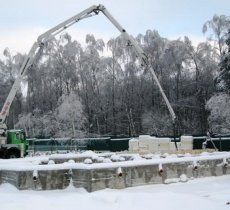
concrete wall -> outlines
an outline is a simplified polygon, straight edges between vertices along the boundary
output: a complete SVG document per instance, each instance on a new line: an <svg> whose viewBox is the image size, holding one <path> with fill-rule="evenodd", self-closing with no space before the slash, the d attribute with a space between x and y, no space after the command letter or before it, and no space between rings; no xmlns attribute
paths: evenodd
<svg viewBox="0 0 230 210"><path fill-rule="evenodd" d="M213 160L199 161L194 166L194 162L167 163L162 165L162 169L159 164L139 166L124 167L120 168L122 172L120 175L118 172L118 168L97 169L89 170L83 170L73 169L73 182L75 187L84 187L87 191L91 192L107 188L115 189L119 189L128 187L132 187L141 185L156 184L168 183L175 182L176 179L180 180L181 175L185 175L189 179L212 176L219 176L221 175L230 174L230 170L229 166L221 166L222 160L216 159L218 160Z"/></svg>
<svg viewBox="0 0 230 210"><path fill-rule="evenodd" d="M19 189L22 190L26 189L39 190L44 190L65 189L71 182L75 188L83 187L89 192L91 192L107 188L118 189L142 185L168 183L180 181L185 181L196 178L214 176L218 176L230 174L230 158L223 159L221 158L214 159L187 161L176 161L169 163L153 163L141 165L139 164L135 165L134 163L130 164L121 164L117 163L113 166L111 163L109 167L102 167L104 164L98 164L88 165L88 167L80 167L78 163L70 164L72 166L67 169L43 170L31 170L23 171L23 169L19 171L7 170L0 170L0 183L11 183ZM187 179L180 179L182 175Z"/></svg>
<svg viewBox="0 0 230 210"><path fill-rule="evenodd" d="M30 189L37 190L47 190L62 189L66 188L69 184L71 175L69 174L69 170L54 170L40 171L36 172L36 176L34 172L35 171L11 171L5 170L7 171L2 170L4 171L1 171L1 179L0 183L9 183L13 185L19 189L20 190Z"/></svg>

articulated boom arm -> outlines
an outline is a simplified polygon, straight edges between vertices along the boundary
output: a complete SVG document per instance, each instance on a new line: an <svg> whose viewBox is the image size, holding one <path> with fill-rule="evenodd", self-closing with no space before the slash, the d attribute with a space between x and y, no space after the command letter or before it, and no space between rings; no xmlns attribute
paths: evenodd
<svg viewBox="0 0 230 210"><path fill-rule="evenodd" d="M27 70L32 66L34 62L40 55L43 49L45 43L53 39L56 35L72 25L82 19L93 16L93 15L98 14L100 5L98 6L93 6L85 10L69 19L54 27L38 37L36 42L33 45L23 63L19 71L19 74L14 83L9 94L8 95L7 99L6 99L0 114L0 135L1 133L1 128L3 129L2 130L6 128L5 123L4 125L6 117L9 112L10 107L15 97L17 91L20 87L21 82Z"/></svg>
<svg viewBox="0 0 230 210"><path fill-rule="evenodd" d="M106 8L102 6L100 6L104 8L101 10L103 13L111 22L121 33L128 41L130 45L131 44L135 50L139 59L141 59L142 64L146 65L150 70L151 73L153 77L156 82L159 89L170 113L172 118L173 124L175 123L176 117L175 113L168 99L165 94L155 73L153 69L149 63L148 58L144 52L143 50L131 36L127 33L125 29L123 29L120 25L106 9Z"/></svg>
<svg viewBox="0 0 230 210"><path fill-rule="evenodd" d="M60 33L77 22L81 20L99 14L101 11L120 32L126 38L130 45L132 45L141 61L147 67L149 67L152 74L157 84L164 99L174 122L176 118L176 116L164 92L154 71L149 64L148 59L144 52L137 43L126 31L113 17L102 4L97 6L94 5L76 15L63 22L52 28L38 37L36 42L33 45L26 58L23 63L22 67L20 69L19 74L13 85L1 111L0 118L0 129L5 127L4 123L9 110L18 89L19 89L22 79L26 72L33 64L40 55L43 49L45 43L53 39L56 35Z"/></svg>
<svg viewBox="0 0 230 210"><path fill-rule="evenodd" d="M35 60L38 55L38 50L39 46L38 46L37 42L35 42L32 47L22 65L20 69L18 77L16 79L6 100L1 111L0 118L0 131L1 129L6 127L4 123L5 121L5 119L9 111L11 105L18 89L19 89L23 76L28 68L32 65L34 60Z"/></svg>

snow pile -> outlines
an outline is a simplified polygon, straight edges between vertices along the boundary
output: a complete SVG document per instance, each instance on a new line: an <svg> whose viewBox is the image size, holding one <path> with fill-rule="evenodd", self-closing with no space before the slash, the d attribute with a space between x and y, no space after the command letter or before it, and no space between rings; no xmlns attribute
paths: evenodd
<svg viewBox="0 0 230 210"><path fill-rule="evenodd" d="M51 165L55 164L56 163L52 160L49 160L48 164Z"/></svg>
<svg viewBox="0 0 230 210"><path fill-rule="evenodd" d="M187 174L183 174L178 178L173 178L167 179L163 182L166 184L176 183L181 182L187 182L189 180L187 176L185 175Z"/></svg>
<svg viewBox="0 0 230 210"><path fill-rule="evenodd" d="M184 174L183 173L180 177L180 181L183 182L187 182L188 181L188 177Z"/></svg>
<svg viewBox="0 0 230 210"><path fill-rule="evenodd" d="M84 164L92 164L93 163L92 159L88 158L84 160Z"/></svg>

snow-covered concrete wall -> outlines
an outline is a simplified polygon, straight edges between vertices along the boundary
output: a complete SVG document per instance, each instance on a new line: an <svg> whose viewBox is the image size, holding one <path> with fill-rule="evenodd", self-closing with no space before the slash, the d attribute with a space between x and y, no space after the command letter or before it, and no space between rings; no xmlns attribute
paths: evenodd
<svg viewBox="0 0 230 210"><path fill-rule="evenodd" d="M69 157L60 156L58 157L51 157L52 160L46 160L37 161L36 164L32 161L17 163L17 165L12 162L9 164L0 162L0 183L8 182L20 189L46 190L63 189L71 184L77 188L84 187L87 191L91 192L107 188L118 189L142 185L178 182L185 182L189 180L201 177L218 176L230 174L230 153L217 153L212 155L188 156L181 157L179 156L160 157L148 156L133 156L127 155L125 156L111 155L109 160L108 155L101 157L94 155L85 156L87 159L80 163L69 159L72 158L79 160L78 158L83 158L83 156ZM67 162L59 164L66 159ZM101 161L104 157L104 162Z"/></svg>
<svg viewBox="0 0 230 210"><path fill-rule="evenodd" d="M10 171L6 170L5 172L4 170L0 173L2 173L1 178L1 182L3 183L5 182L10 183L18 188L18 189L23 190L27 189L40 190L45 190L62 189L66 188L69 184L70 177L69 176L69 170L65 170L37 171Z"/></svg>
<svg viewBox="0 0 230 210"><path fill-rule="evenodd" d="M73 169L73 183L75 187L83 187L90 192L106 188L117 189L136 186L141 185L168 183L181 181L183 182L187 181L191 179L202 177L217 176L228 174L230 174L230 170L229 166L223 166L223 159L215 159L211 160L204 160L195 162L191 161L177 162L173 163L157 164L153 164L145 165L116 167L104 168L97 168L85 170L83 169Z"/></svg>

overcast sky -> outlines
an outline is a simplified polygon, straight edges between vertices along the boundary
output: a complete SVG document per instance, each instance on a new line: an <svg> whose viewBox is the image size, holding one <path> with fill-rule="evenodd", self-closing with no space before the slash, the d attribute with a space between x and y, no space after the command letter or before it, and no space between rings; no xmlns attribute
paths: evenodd
<svg viewBox="0 0 230 210"><path fill-rule="evenodd" d="M171 39L175 39L187 35L193 40L194 44L205 40L206 38L202 33L202 27L204 23L212 18L214 14L220 15L222 14L230 16L230 0L35 0L0 0L0 54L2 54L4 48L8 47L12 53L20 52L25 54L39 35L47 30L72 16L93 5L102 4L106 7L119 23L126 29L128 33L134 36L145 33L147 29L157 30L161 36ZM115 37L120 34L102 14L98 16L83 20L71 27L68 31L70 35L79 41L84 43L85 34L93 34L97 38L103 38L106 42L110 37Z"/></svg>

